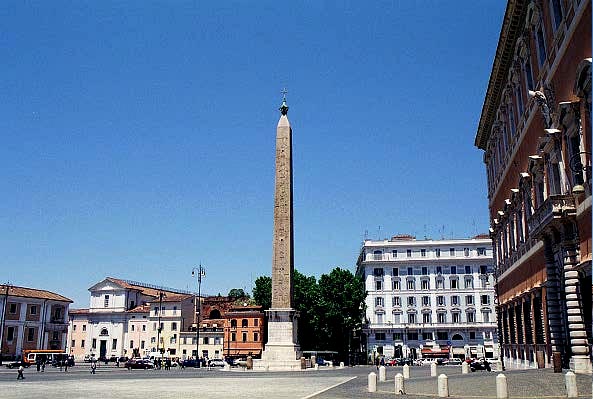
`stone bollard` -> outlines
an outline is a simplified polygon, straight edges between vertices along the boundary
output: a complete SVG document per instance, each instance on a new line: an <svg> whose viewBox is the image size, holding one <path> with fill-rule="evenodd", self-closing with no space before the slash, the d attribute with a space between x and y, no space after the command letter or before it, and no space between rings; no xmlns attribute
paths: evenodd
<svg viewBox="0 0 593 399"><path fill-rule="evenodd" d="M449 397L448 381L448 377L444 374L442 374L438 376L438 382L437 391L438 397Z"/></svg>
<svg viewBox="0 0 593 399"><path fill-rule="evenodd" d="M436 362L431 362L430 369L430 373L431 377L436 377L437 375L437 366Z"/></svg>
<svg viewBox="0 0 593 399"><path fill-rule="evenodd" d="M319 366L316 362L314 365L314 370L319 370Z"/></svg>
<svg viewBox="0 0 593 399"><path fill-rule="evenodd" d="M496 370L500 372L503 371L504 371L502 366L502 362L501 360L497 360L496 363Z"/></svg>
<svg viewBox="0 0 593 399"><path fill-rule="evenodd" d="M565 382L567 394L568 399L569 398L577 398L578 396L578 392L576 382L576 376L574 372L570 371L568 371L565 375Z"/></svg>
<svg viewBox="0 0 593 399"><path fill-rule="evenodd" d="M317 356L313 355L311 357L311 366L312 364L311 368L312 366L313 368L316 363L316 357Z"/></svg>
<svg viewBox="0 0 593 399"><path fill-rule="evenodd" d="M341 369L343 369L345 367L344 362L340 362L339 367Z"/></svg>
<svg viewBox="0 0 593 399"><path fill-rule="evenodd" d="M385 382L386 380L386 370L385 366L380 366L379 369L379 381L381 382Z"/></svg>
<svg viewBox="0 0 593 399"><path fill-rule="evenodd" d="M376 392L377 388L377 377L375 373L373 372L371 372L368 376L368 392Z"/></svg>
<svg viewBox="0 0 593 399"><path fill-rule="evenodd" d="M401 373L397 373L395 377L395 395L401 395L405 394L405 390L404 379L403 375Z"/></svg>
<svg viewBox="0 0 593 399"><path fill-rule="evenodd" d="M410 366L406 364L403 367L403 375L404 379L409 379L410 377Z"/></svg>
<svg viewBox="0 0 593 399"><path fill-rule="evenodd" d="M301 357L300 360L300 368L303 370L307 368L306 360L305 357Z"/></svg>
<svg viewBox="0 0 593 399"><path fill-rule="evenodd" d="M496 380L496 387L497 399L506 399L508 398L508 394L507 379L505 375L501 373L497 375Z"/></svg>
<svg viewBox="0 0 593 399"><path fill-rule="evenodd" d="M248 356L246 362L246 369L248 370L252 370L253 368L253 358L250 356Z"/></svg>
<svg viewBox="0 0 593 399"><path fill-rule="evenodd" d="M468 374L470 368L468 363L464 361L461 366L462 374Z"/></svg>

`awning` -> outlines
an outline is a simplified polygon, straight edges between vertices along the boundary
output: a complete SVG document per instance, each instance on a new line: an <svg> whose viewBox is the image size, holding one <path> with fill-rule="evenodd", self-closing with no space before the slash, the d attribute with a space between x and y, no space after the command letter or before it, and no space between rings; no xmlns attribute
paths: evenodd
<svg viewBox="0 0 593 399"><path fill-rule="evenodd" d="M465 349L463 348L453 348L452 352L453 352L454 356L456 354L462 355L465 355Z"/></svg>
<svg viewBox="0 0 593 399"><path fill-rule="evenodd" d="M421 352L423 357L449 357L449 347L447 346L442 346L438 349L428 348L422 348Z"/></svg>

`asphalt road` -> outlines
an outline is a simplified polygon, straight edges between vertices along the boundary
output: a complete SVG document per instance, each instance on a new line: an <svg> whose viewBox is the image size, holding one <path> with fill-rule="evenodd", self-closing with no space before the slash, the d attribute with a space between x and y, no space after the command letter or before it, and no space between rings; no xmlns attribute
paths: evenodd
<svg viewBox="0 0 593 399"><path fill-rule="evenodd" d="M47 398L116 398L120 399L152 397L159 398L196 398L201 397L333 399L344 398L394 398L394 375L402 371L400 367L387 367L387 381L377 383L377 393L369 393L367 388L368 374L377 370L372 366L362 366L340 369L322 368L318 371L310 370L302 372L252 372L235 369L229 372L221 369L149 370L128 370L121 368L100 366L95 375L91 375L89 366L84 364L70 368L67 373L54 368L46 368L45 373L38 373L35 368L25 369L25 381L16 381L17 371L0 368L0 399ZM549 399L566 397L563 374L554 374L550 369L542 370L518 370L504 372L508 379L510 398L544 398ZM462 375L460 368L442 366L437 372L449 375L450 396L457 398L496 398L495 379L497 373L479 372ZM406 398L423 399L436 397L436 378L430 376L429 367L411 367L411 379L406 381ZM579 397L591 398L591 376L578 376Z"/></svg>

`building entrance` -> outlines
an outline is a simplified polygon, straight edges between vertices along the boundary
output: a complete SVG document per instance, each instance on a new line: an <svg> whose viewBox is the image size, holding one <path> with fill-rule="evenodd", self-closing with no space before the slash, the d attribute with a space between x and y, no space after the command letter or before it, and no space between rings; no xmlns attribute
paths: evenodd
<svg viewBox="0 0 593 399"><path fill-rule="evenodd" d="M104 359L106 358L107 346L107 341L105 340L101 340L100 343L100 348L99 357L100 359Z"/></svg>

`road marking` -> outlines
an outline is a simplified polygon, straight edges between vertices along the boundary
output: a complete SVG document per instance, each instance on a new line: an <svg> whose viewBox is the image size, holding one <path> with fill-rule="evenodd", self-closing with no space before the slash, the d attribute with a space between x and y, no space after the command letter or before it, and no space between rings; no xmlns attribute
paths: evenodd
<svg viewBox="0 0 593 399"><path fill-rule="evenodd" d="M346 380L335 384L329 387L323 389L319 391L304 397L301 399L307 399L312 398L318 395L336 387L357 378L357 375Z"/></svg>

